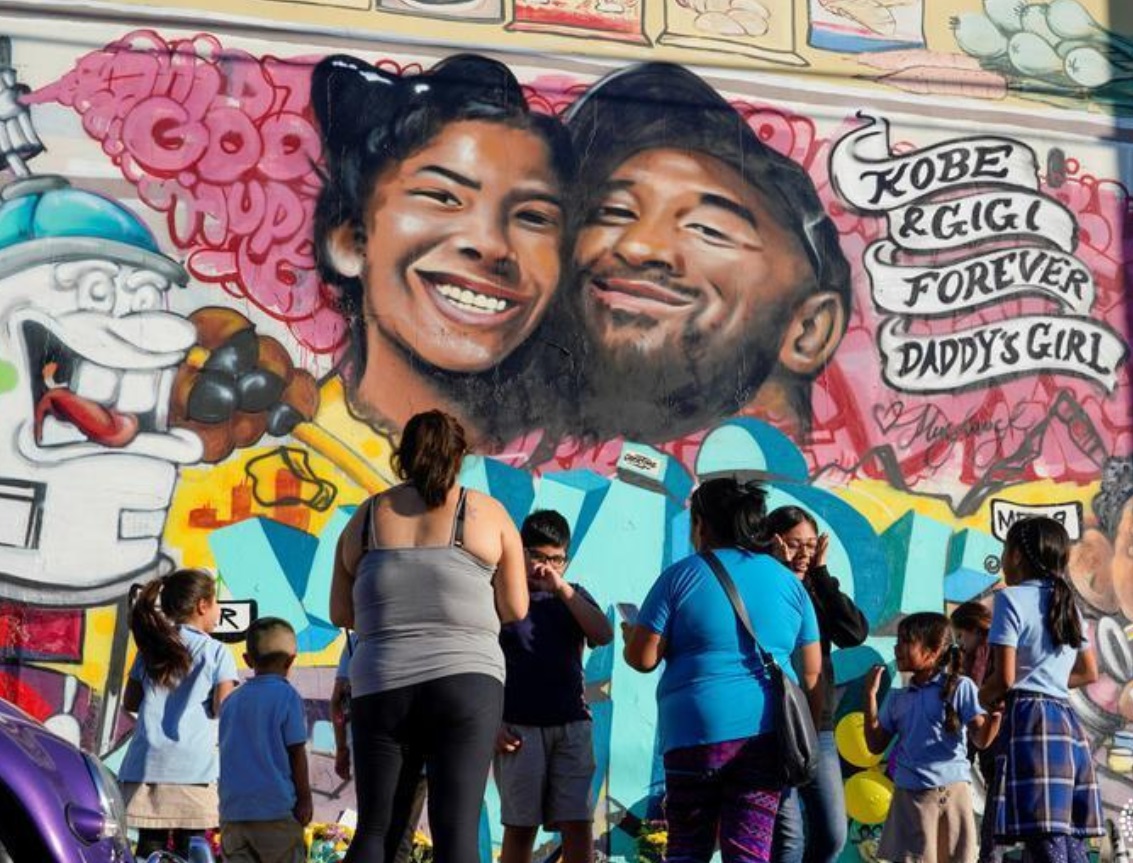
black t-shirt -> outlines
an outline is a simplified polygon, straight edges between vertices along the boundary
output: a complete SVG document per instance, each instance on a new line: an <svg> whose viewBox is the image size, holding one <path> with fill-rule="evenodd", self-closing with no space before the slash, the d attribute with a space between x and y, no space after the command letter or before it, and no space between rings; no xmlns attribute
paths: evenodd
<svg viewBox="0 0 1133 863"><path fill-rule="evenodd" d="M585 640L584 633L564 602L551 593L537 592L531 594L527 618L502 626L500 640L506 662L504 722L543 727L590 719L590 714L584 699L584 681L582 658ZM583 588L572 583L576 592L597 608L597 604Z"/></svg>

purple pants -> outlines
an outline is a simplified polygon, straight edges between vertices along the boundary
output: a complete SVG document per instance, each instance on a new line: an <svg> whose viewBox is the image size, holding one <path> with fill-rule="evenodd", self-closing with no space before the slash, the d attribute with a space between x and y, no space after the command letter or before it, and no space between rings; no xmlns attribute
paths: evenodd
<svg viewBox="0 0 1133 863"><path fill-rule="evenodd" d="M668 832L666 863L709 863L718 841L724 863L766 863L771 860L772 839L782 786L777 776L779 759L775 734L763 734L749 738L671 750L664 755L666 782L665 810Z"/></svg>

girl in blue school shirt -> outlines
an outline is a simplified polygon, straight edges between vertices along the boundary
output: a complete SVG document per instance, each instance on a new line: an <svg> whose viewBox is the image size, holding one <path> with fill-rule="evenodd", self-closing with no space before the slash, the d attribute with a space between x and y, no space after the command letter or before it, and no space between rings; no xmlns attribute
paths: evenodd
<svg viewBox="0 0 1133 863"><path fill-rule="evenodd" d="M1083 622L1066 575L1071 543L1064 527L1051 518L1037 517L1018 521L1008 530L1001 562L1007 586L995 595L989 642L992 646L994 669L979 692L982 703L992 705L1006 702L1003 737L997 758L995 787L989 794L989 817L994 819L994 840L1001 845L1023 842L1033 863L1086 863L1088 856L1083 839L1102 835L1100 796L1088 740L1068 700L1070 689L1089 684L1098 678L1096 658L1086 639Z"/></svg>
<svg viewBox="0 0 1133 863"><path fill-rule="evenodd" d="M148 582L138 594L130 613L130 625L138 650L124 693L123 707L137 715L137 722L118 776L126 803L129 823L140 830L136 858L145 859L152 851L170 849L187 859L190 839L219 824L216 782L219 770L217 744L219 707L239 679L235 662L225 646L208 636L218 623L220 611L214 578L205 570L182 569Z"/></svg>
<svg viewBox="0 0 1133 863"><path fill-rule="evenodd" d="M881 754L896 735L904 741L896 755L895 791L881 836L877 859L901 863L974 863L978 850L978 839L970 791L970 765L967 755L967 732L977 747L984 748L994 739L999 727L1000 713L988 715L978 702L978 692L972 680L959 674L960 652L953 640L950 620L941 613L924 612L907 615L899 625L895 651L897 671L912 674L908 686L890 692L879 714L877 697L884 665L871 669L866 684L865 735L870 752Z"/></svg>

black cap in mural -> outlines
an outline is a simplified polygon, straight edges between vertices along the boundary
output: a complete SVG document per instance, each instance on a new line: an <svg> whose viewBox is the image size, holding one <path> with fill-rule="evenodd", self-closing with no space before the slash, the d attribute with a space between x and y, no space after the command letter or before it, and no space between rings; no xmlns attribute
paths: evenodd
<svg viewBox="0 0 1133 863"><path fill-rule="evenodd" d="M813 183L801 165L762 143L741 114L704 80L680 65L656 62L632 66L601 79L571 106L565 121L575 147L581 184L596 189L624 162L641 151L660 148L700 152L721 160L739 173L748 184L760 192L771 213L800 240L816 274L819 289L838 292L850 308L850 268L839 246L836 227L827 215Z"/></svg>

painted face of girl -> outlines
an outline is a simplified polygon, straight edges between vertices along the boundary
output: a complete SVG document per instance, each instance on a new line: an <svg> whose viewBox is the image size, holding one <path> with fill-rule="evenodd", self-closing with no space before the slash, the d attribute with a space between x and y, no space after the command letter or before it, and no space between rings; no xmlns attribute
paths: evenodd
<svg viewBox="0 0 1133 863"><path fill-rule="evenodd" d="M805 575L809 570L816 554L818 543L818 538L815 530L808 522L804 520L788 531L780 535L785 551L784 564L799 576Z"/></svg>
<svg viewBox="0 0 1133 863"><path fill-rule="evenodd" d="M561 194L545 142L530 131L488 121L470 120L450 123L425 146L379 175L372 195L367 219L362 276L366 291L367 339L387 339L431 366L453 372L474 373L492 369L527 339L541 320L559 283L564 222Z"/></svg>

